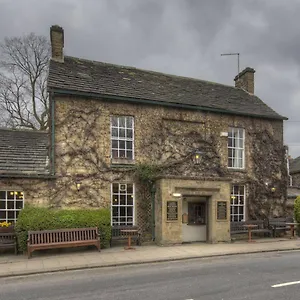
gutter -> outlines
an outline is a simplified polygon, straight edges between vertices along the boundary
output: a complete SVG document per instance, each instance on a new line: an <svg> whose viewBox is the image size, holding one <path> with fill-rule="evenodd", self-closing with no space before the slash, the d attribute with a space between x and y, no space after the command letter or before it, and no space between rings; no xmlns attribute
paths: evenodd
<svg viewBox="0 0 300 300"><path fill-rule="evenodd" d="M55 116L55 101L54 94L52 91L50 94L51 112L51 175L54 176L55 174Z"/></svg>
<svg viewBox="0 0 300 300"><path fill-rule="evenodd" d="M245 116L252 117L269 119L276 120L288 120L288 118L281 116L276 117L274 116L257 115L244 113L237 113L233 111L225 110L217 108L213 108L202 106L198 106L183 104L158 101L151 100L139 98L139 99L135 98L127 97L112 95L97 93L91 93L71 90L63 89L49 88L50 91L55 94L66 95L71 95L92 98L97 98L120 101L125 101L135 103L144 104L157 105L178 108L182 108L195 110L206 111L221 113L225 114Z"/></svg>
<svg viewBox="0 0 300 300"><path fill-rule="evenodd" d="M50 174L41 174L43 175L35 174L0 174L0 178L23 178L40 179L55 179L56 177Z"/></svg>

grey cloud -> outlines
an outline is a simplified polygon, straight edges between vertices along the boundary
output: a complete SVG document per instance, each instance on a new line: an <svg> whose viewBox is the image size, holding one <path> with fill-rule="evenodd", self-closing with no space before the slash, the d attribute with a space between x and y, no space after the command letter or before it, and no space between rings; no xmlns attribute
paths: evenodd
<svg viewBox="0 0 300 300"><path fill-rule="evenodd" d="M65 28L65 53L74 56L149 69L209 80L233 85L233 79L237 72L237 64L236 57L220 57L222 52L241 52L241 68L248 66L256 68L256 94L279 113L287 116L293 121L300 121L299 111L300 85L299 69L300 63L300 36L298 16L300 12L300 0L283 1L279 0L78 0L0 0L0 38L34 32L49 36L49 27L53 24L59 24ZM290 145L291 155L296 156L300 155L300 140L297 128L300 123L287 121L285 127L285 141Z"/></svg>

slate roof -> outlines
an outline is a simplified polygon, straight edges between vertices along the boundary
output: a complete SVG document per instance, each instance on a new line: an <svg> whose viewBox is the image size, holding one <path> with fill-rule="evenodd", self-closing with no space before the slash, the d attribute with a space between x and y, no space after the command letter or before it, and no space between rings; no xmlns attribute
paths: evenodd
<svg viewBox="0 0 300 300"><path fill-rule="evenodd" d="M6 175L45 175L49 174L48 145L49 136L47 132L26 130L22 130L0 129L0 177Z"/></svg>
<svg viewBox="0 0 300 300"><path fill-rule="evenodd" d="M190 78L177 76L139 69L132 67L122 66L65 56L63 63L52 60L50 62L48 81L48 91L55 91L61 90L71 92L81 92L90 94L94 96L112 96L121 97L128 102L131 98L142 102L146 100L159 104L164 104L202 108L208 110L214 110L241 115L247 115L263 117L282 120L287 119L277 113L257 97L248 93L241 89L221 84Z"/></svg>
<svg viewBox="0 0 300 300"><path fill-rule="evenodd" d="M291 160L290 163L290 174L297 173L299 173L300 171L300 156L296 158Z"/></svg>

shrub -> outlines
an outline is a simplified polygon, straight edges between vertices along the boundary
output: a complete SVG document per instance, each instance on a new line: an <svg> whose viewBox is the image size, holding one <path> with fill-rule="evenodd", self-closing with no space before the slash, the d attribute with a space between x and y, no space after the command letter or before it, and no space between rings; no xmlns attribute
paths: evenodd
<svg viewBox="0 0 300 300"><path fill-rule="evenodd" d="M300 196L298 196L295 201L294 204L294 217L297 223L300 223Z"/></svg>
<svg viewBox="0 0 300 300"><path fill-rule="evenodd" d="M101 247L104 248L108 247L111 235L110 214L109 209L81 209L75 210L57 209L53 209L29 206L27 206L20 212L15 228L18 240L18 246L21 251L27 251L27 241L28 231L41 230L48 230L70 228L74 228L97 227L101 235Z"/></svg>

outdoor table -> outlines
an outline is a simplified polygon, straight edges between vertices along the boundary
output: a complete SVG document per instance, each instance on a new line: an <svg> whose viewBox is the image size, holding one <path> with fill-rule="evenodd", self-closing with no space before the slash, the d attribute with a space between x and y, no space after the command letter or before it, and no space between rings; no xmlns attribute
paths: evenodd
<svg viewBox="0 0 300 300"><path fill-rule="evenodd" d="M252 235L251 230L254 228L258 227L258 225L252 224L244 224L246 225L242 225L247 228L248 228L248 242L256 242L252 240Z"/></svg>
<svg viewBox="0 0 300 300"><path fill-rule="evenodd" d="M295 222L289 222L291 223L286 223L287 226L290 226L291 230L291 238L295 238L295 226L299 224Z"/></svg>
<svg viewBox="0 0 300 300"><path fill-rule="evenodd" d="M131 229L124 229L120 231L123 233L129 234L128 235L128 243L127 247L124 247L125 250L135 250L135 248L133 247L131 247L131 238L132 234L139 232L137 231L139 230Z"/></svg>

